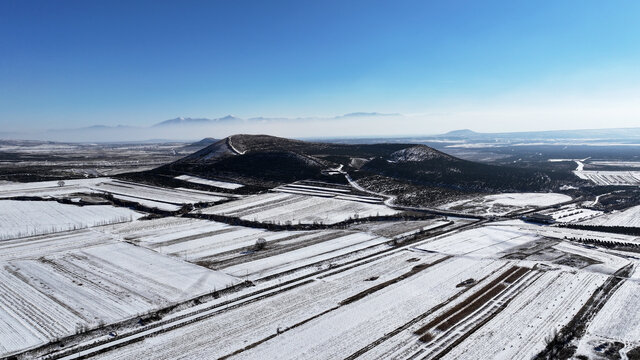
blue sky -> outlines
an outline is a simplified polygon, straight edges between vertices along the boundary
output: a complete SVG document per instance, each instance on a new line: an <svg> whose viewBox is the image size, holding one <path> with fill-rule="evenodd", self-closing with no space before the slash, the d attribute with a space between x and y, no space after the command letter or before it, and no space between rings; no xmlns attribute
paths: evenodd
<svg viewBox="0 0 640 360"><path fill-rule="evenodd" d="M5 131L89 126L93 124L146 126L176 116L217 117L232 114L242 117L265 116L331 116L355 111L401 113L411 119L416 132L430 133L468 127L478 131L539 130L543 128L580 128L638 126L640 113L640 34L640 1L347 1L54 1L0 0L0 124ZM380 123L376 131L383 134L388 124Z"/></svg>

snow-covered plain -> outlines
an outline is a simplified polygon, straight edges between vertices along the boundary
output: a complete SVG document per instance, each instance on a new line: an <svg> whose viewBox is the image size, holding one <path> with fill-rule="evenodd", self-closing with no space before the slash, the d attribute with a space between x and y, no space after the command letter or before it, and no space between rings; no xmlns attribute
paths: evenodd
<svg viewBox="0 0 640 360"><path fill-rule="evenodd" d="M50 254L35 259L31 258L14 259L3 263L0 273L0 296L2 300L0 308L0 356L33 347L107 323L113 323L144 314L182 300L230 286L239 282L236 278L161 255L149 250L124 243L111 243L102 245Z"/></svg>
<svg viewBox="0 0 640 360"><path fill-rule="evenodd" d="M357 301L339 307L334 311L288 331L256 347L238 354L237 358L242 359L271 358L294 359L329 359L342 358L354 353L379 338L439 304L446 301L461 290L455 286L460 282L472 277L481 278L498 269L503 263L499 261L464 258L455 258L428 268L401 282L384 288Z"/></svg>
<svg viewBox="0 0 640 360"><path fill-rule="evenodd" d="M145 215L128 209L104 205L77 206L50 201L24 201L0 200L0 240L39 235L103 225L132 221Z"/></svg>
<svg viewBox="0 0 640 360"><path fill-rule="evenodd" d="M216 359L261 341L284 330L281 334L236 356L250 358L344 358L379 335L393 329L416 314L426 311L439 302L460 291L455 285L468 277L485 275L501 266L503 262L469 259L449 260L424 270L403 282L384 288L348 305L339 306L340 302L369 288L395 278L409 271L417 264L427 264L442 260L443 256L436 254L417 253L405 250L380 259L324 278L245 306L231 310L171 332L163 333L134 344L99 355L97 359L137 359L153 357L160 359L186 358L197 359Z"/></svg>
<svg viewBox="0 0 640 360"><path fill-rule="evenodd" d="M44 197L59 197L75 193L89 193L94 192L91 187L101 182L109 181L109 178L92 178L88 179L84 179L64 180L64 184L62 187L58 181L49 181L37 182L2 184L0 186L0 198L6 198L23 196Z"/></svg>
<svg viewBox="0 0 640 360"><path fill-rule="evenodd" d="M59 223L63 215L86 224L80 230L0 241L0 357L61 339L88 329L132 319L250 279L253 285L195 305L185 303L165 313L160 333L96 356L103 359L184 358L211 359L231 355L236 358L343 358L357 354L368 359L428 356L454 343L443 358L532 358L541 351L552 332L568 323L605 279L634 260L635 255L571 242L571 238L594 237L604 241L640 243L636 237L538 225L512 220L477 225L466 230L453 230L454 225L471 225L474 220L433 219L420 221L367 222L342 229L303 231L269 231L186 217L171 217L132 221L143 215L114 206L65 206L86 211L95 208L130 212L137 215L123 222L108 225L109 213L77 214L42 208L63 206L56 202L0 200L0 223L20 223L23 217ZM281 223L335 223L351 218L393 214L397 211L364 197L344 200L351 195L347 187L304 183L210 207L201 212L226 215L254 221ZM151 207L170 209L197 202L215 202L228 198L223 194L157 187L105 179L95 183L29 185L7 190L0 184L0 194L33 194L69 197L76 192L104 192ZM639 316L629 316L624 325L620 321L636 303L640 275L625 281L589 326L585 339L603 339L638 346ZM565 202L571 198L560 194L498 194L459 202L453 207L474 213L500 215ZM416 330L460 304L472 304L489 283L497 292L448 330L430 329L435 341L421 339ZM545 211L560 220L577 221L596 215L570 204ZM407 237L436 228L453 232L434 237L411 237L416 243L392 243L391 239ZM139 325L126 326L111 341L126 341L124 334L140 330ZM89 336L63 340L63 347L96 340ZM204 311L206 316L171 327L171 319L183 321ZM635 212L617 213L623 223L633 223ZM13 202L39 207L32 215L24 216L19 212L31 214ZM514 268L526 274L510 282L507 277ZM256 250L257 239L266 239L266 247Z"/></svg>
<svg viewBox="0 0 640 360"><path fill-rule="evenodd" d="M251 221L278 223L298 223L309 224L314 223L333 224L356 217L363 218L374 216L394 215L399 212L380 204L371 204L360 202L329 198L281 193L269 193L258 195L250 196L243 199L215 206L202 210L203 214L216 214L229 216Z"/></svg>
<svg viewBox="0 0 640 360"><path fill-rule="evenodd" d="M388 242L388 238L361 232L337 230L291 231L273 231L229 225L213 221L173 217L168 217L148 221L110 226L102 229L103 232L111 234L118 238L161 253L199 264L207 263L215 263L215 267L229 274L253 280L303 267ZM266 248L270 251L269 256L256 259L248 256L258 239L264 239ZM219 266L218 262L233 260L231 265Z"/></svg>
<svg viewBox="0 0 640 360"><path fill-rule="evenodd" d="M343 187L334 187L325 185L321 186L315 185L311 185L307 183L293 183L274 188L273 191L291 194L304 195L323 197L345 200L358 201L367 203L378 204L383 202L384 198L353 194L351 189L347 189Z"/></svg>
<svg viewBox="0 0 640 360"><path fill-rule="evenodd" d="M460 200L440 206L443 209L460 211L466 213L481 215L495 215L500 216L524 210L549 206L565 202L570 201L571 197L563 194L553 193L505 193Z"/></svg>

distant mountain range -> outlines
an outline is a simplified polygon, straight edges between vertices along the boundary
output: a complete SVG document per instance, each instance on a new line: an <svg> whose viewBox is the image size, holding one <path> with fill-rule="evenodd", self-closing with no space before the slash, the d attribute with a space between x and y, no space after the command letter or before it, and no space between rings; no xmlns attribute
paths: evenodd
<svg viewBox="0 0 640 360"><path fill-rule="evenodd" d="M170 126L196 125L211 124L216 123L227 122L240 121L244 120L239 118L231 115L229 115L219 118L212 119L204 118L190 118L180 117L163 121L152 126L155 127Z"/></svg>
<svg viewBox="0 0 640 360"><path fill-rule="evenodd" d="M401 114L395 113L361 112L355 112L331 117L299 117L295 118L279 117L253 117L245 119L230 115L218 118L202 118L180 117L175 118L162 121L151 126L152 127L182 126L201 125L208 125L239 122L248 122L283 121L323 120L362 117L378 117L401 116ZM97 125L84 128L85 129L117 128L130 127L130 126L119 125L115 126Z"/></svg>
<svg viewBox="0 0 640 360"><path fill-rule="evenodd" d="M220 137L233 133L262 133L291 134L329 142L364 143L396 142L433 144L438 143L462 147L484 143L494 146L540 142L541 143L561 145L584 144L640 144L640 128L624 128L491 133L482 133L467 129L454 130L443 134L415 134L410 137L394 135L402 131L411 132L412 128L400 125L404 120L411 121L411 116L395 113L363 112L354 112L330 117L260 117L242 118L231 115L215 118L191 117L179 117L162 121L148 126L115 125L117 126L97 125L79 128L53 129L27 133L13 132L0 132L0 139L22 139L69 142L139 142L151 139L165 139L169 141L190 141L207 136ZM374 127L367 126L374 123L379 128L388 122L390 137L367 137ZM319 137L313 138L308 135L316 130ZM361 136L353 133L360 130L364 131ZM343 123L348 130L343 132Z"/></svg>

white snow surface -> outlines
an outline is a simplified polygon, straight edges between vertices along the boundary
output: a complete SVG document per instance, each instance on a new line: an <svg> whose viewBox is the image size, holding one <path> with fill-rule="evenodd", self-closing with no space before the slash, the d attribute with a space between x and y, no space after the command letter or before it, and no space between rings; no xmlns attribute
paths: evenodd
<svg viewBox="0 0 640 360"><path fill-rule="evenodd" d="M570 201L571 197L563 194L553 193L506 193L502 194L497 194L456 201L440 206L444 209L461 211L467 213L482 215L505 215L516 211L549 206L565 202Z"/></svg>
<svg viewBox="0 0 640 360"><path fill-rule="evenodd" d="M0 295L3 300L0 305L0 356L5 356L14 352L34 347L88 329L138 316L183 300L237 283L237 279L222 273L163 256L149 250L124 243L109 243L107 244L50 254L36 259L14 259L0 264Z"/></svg>
<svg viewBox="0 0 640 360"><path fill-rule="evenodd" d="M244 186L244 185L236 183L223 181L206 179L198 177L187 175L182 175L175 177L176 179L198 184L210 185L215 187L227 189L231 189L231 190L240 188Z"/></svg>
<svg viewBox="0 0 640 360"><path fill-rule="evenodd" d="M583 224L595 225L610 226L638 227L640 227L640 205L621 211L615 211L583 222Z"/></svg>
<svg viewBox="0 0 640 360"><path fill-rule="evenodd" d="M54 201L26 201L0 200L0 240L29 236L39 235L116 223L131 222L145 215L126 208L121 208L108 205L97 205L79 206L59 203Z"/></svg>
<svg viewBox="0 0 640 360"><path fill-rule="evenodd" d="M380 215L380 216L397 214L399 212L381 204L374 204L331 198L326 198L315 196L298 195L282 193L269 193L250 196L242 199L214 206L201 211L206 214L217 214L236 217L246 220L262 222L283 223L290 222L294 224L299 222L308 224L313 223L333 224L356 217L363 218Z"/></svg>
<svg viewBox="0 0 640 360"><path fill-rule="evenodd" d="M514 247L522 245L541 238L533 232L521 229L515 226L485 226L464 231L447 236L439 237L434 240L426 241L415 247L420 250L435 251L441 253L452 255L460 255L484 258L494 258L499 254Z"/></svg>
<svg viewBox="0 0 640 360"><path fill-rule="evenodd" d="M640 185L640 171L589 171L577 170L573 173L582 179L591 181L597 185L607 186L608 185Z"/></svg>

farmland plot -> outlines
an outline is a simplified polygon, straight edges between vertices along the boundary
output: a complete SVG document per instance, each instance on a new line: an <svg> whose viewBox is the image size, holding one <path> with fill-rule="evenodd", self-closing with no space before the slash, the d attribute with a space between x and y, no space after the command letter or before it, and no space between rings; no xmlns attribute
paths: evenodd
<svg viewBox="0 0 640 360"><path fill-rule="evenodd" d="M640 243L640 238L635 236L602 232L586 230L555 227L529 227L541 236L562 239L567 238L573 240L577 239L578 240L592 239L603 242L620 243L626 243L634 245Z"/></svg>
<svg viewBox="0 0 640 360"><path fill-rule="evenodd" d="M59 252L98 245L112 243L115 241L111 236L89 229L80 230L18 239L0 241L0 262L20 258L24 259L29 258L33 259Z"/></svg>
<svg viewBox="0 0 640 360"><path fill-rule="evenodd" d="M640 185L640 171L574 171L575 175L582 179L591 181L597 185L607 186L608 185Z"/></svg>
<svg viewBox="0 0 640 360"><path fill-rule="evenodd" d="M430 311L414 319L403 326L377 340L367 347L360 350L357 354L366 359L391 358L430 358L443 353L447 347L461 341L477 327L501 310L503 304L511 299L539 276L538 272L524 267L515 266L514 263L507 263L498 270L483 279L470 279L456 287L461 287L460 292L453 298Z"/></svg>
<svg viewBox="0 0 640 360"><path fill-rule="evenodd" d="M180 210L182 206L175 204L158 201L149 200L137 197L123 195L117 194L112 194L113 198L118 199L123 201L135 203L149 209L154 209L171 212Z"/></svg>
<svg viewBox="0 0 640 360"><path fill-rule="evenodd" d="M166 257L145 249L122 243L113 243L48 255L35 259L15 259L2 263L0 274L0 317L2 336L0 340L0 356L39 345L101 325L120 321L147 313L178 301L226 287L239 281L230 276Z"/></svg>
<svg viewBox="0 0 640 360"><path fill-rule="evenodd" d="M583 222L583 224L593 225L612 226L636 227L640 227L640 206L635 206L630 208L623 211L617 211L603 215L599 217Z"/></svg>
<svg viewBox="0 0 640 360"><path fill-rule="evenodd" d="M587 329L587 333L581 342L578 352L587 355L592 355L592 348L606 341L614 342L615 341L627 344L627 348L631 348L640 346L640 313L634 310L637 306L640 300L640 284L635 281L626 281L621 286L607 302L603 308L599 311Z"/></svg>
<svg viewBox="0 0 640 360"><path fill-rule="evenodd" d="M621 167L634 168L640 168L640 162L634 161L590 161L589 164L591 164L601 166Z"/></svg>
<svg viewBox="0 0 640 360"><path fill-rule="evenodd" d="M574 254L586 259L590 259L592 263L582 269L599 272L606 274L612 274L619 270L623 267L629 265L630 261L618 255L584 247L582 246L572 244L565 242L561 242L553 247L568 254Z"/></svg>
<svg viewBox="0 0 640 360"><path fill-rule="evenodd" d="M514 213L519 211L554 205L565 202L570 201L571 197L562 194L552 193L507 193L503 194L498 194L461 200L446 204L440 207L443 209L459 211L470 214L485 215L491 216L492 215L500 216Z"/></svg>
<svg viewBox="0 0 640 360"><path fill-rule="evenodd" d="M486 226L477 228L438 238L419 244L416 248L421 250L434 251L447 254L480 257L494 257L511 249L539 239L540 237L533 232L524 230L514 226Z"/></svg>
<svg viewBox="0 0 640 360"><path fill-rule="evenodd" d="M341 301L342 305L335 310L284 333L238 355L239 359L276 358L298 359L303 358L326 359L343 358L370 344L372 340L379 338L444 302L462 290L455 285L472 277L481 278L490 274L503 266L505 262L489 260L480 260L465 258L454 258L424 269L412 276L361 297L355 296Z"/></svg>
<svg viewBox="0 0 640 360"><path fill-rule="evenodd" d="M304 237L313 239L313 237L321 237L323 241L294 250L284 252L280 254L228 267L223 269L224 272L237 276L245 276L252 280L284 272L347 254L352 252L379 245L384 245L389 239L369 234L343 231L320 231ZM300 241L299 238L287 241Z"/></svg>
<svg viewBox="0 0 640 360"><path fill-rule="evenodd" d="M102 230L119 238L156 251L160 253L173 256L211 268L220 269L230 274L255 279L284 272L372 247L381 246L386 247L387 238L365 233L337 230L297 231L273 231L229 225L212 221L172 217L108 227ZM265 239L264 248L259 251L252 251L258 239Z"/></svg>
<svg viewBox="0 0 640 360"><path fill-rule="evenodd" d="M623 282L621 286L617 289L593 319L587 328L586 333L580 341L578 347L577 354L597 357L602 351L602 343L608 343L619 342L625 344L621 352L625 353L631 349L640 347L640 313L634 310L640 300L640 273L638 267L639 262L636 260L635 270L629 279Z"/></svg>
<svg viewBox="0 0 640 360"><path fill-rule="evenodd" d="M459 278L467 278L471 272L481 275L489 273L501 266L494 262L468 260L447 265L448 261L435 265L444 258L437 254L421 254L405 250L364 265L320 279L286 292L224 312L199 322L102 354L97 358L112 359L137 359L151 357L165 359L181 358L214 359L240 351L245 347L256 346L237 355L253 358L276 358L285 357L310 358L323 357L318 353L301 357L301 351L308 352L297 347L307 342L302 340L289 347L298 329L306 328L305 334L314 326L307 326L318 321L325 326L340 327L333 319L333 325L328 317L337 312L343 315L335 315L343 325L356 320L361 330L362 326L381 327L376 333L403 321L394 310L407 308L413 312L430 308L431 303L459 290L454 286ZM370 339L370 335L365 331L355 333L351 330L342 334L324 331L325 335L309 342L308 346L317 347L321 342L325 342L324 351L333 351L324 357L343 358L349 354L349 348L357 348ZM417 264L433 264L409 278L388 286L378 291L370 292L372 287L384 285L410 271ZM364 291L370 294L346 304L345 300L356 297ZM418 276L423 280L404 285L404 281L410 281ZM278 349L279 340L285 338L286 346ZM338 343L326 343L326 337L337 339ZM397 307L392 303L399 299L406 299ZM365 301L369 304L362 308L356 305ZM258 344L272 336L276 337L264 343ZM400 296L393 297L396 289ZM432 270L431 275L421 274ZM432 275L437 281L428 280ZM384 317L377 316L380 311ZM278 344L270 344L276 340ZM337 357L336 352L342 350Z"/></svg>
<svg viewBox="0 0 640 360"><path fill-rule="evenodd" d="M607 277L603 275L583 272L573 273L561 271L554 271L545 273L531 285L527 287L510 302L505 309L449 352L444 358L449 359L471 358L476 359L496 358L501 359L531 359L546 347L546 340L556 330L567 324L586 302L598 287L603 284Z"/></svg>
<svg viewBox="0 0 640 360"><path fill-rule="evenodd" d="M197 184L201 184L226 189L232 190L240 188L245 186L241 184L223 181L206 179L198 177L186 175L181 175L174 178L185 181Z"/></svg>
<svg viewBox="0 0 640 360"><path fill-rule="evenodd" d="M394 215L399 212L380 204L372 204L338 199L313 196L287 194L282 193L270 193L252 196L228 203L214 206L201 211L205 214L214 214L230 216L252 221L278 223L302 223L309 224L314 223L333 224L356 217L363 218L374 216Z"/></svg>
<svg viewBox="0 0 640 360"><path fill-rule="evenodd" d="M50 181L23 183L0 184L0 198L7 198L23 196L44 197L57 197L64 196L75 193L92 193L91 187L101 182L111 180L108 178L93 178L89 179L81 179L65 180L63 186L57 181Z"/></svg>
<svg viewBox="0 0 640 360"><path fill-rule="evenodd" d="M58 203L54 201L24 201L0 200L0 240L39 235L123 222L130 222L145 215L128 209L104 205L78 206Z"/></svg>
<svg viewBox="0 0 640 360"><path fill-rule="evenodd" d="M210 203L219 202L227 198L217 195L207 194L200 191L195 191L164 188L115 180L113 181L99 183L91 187L94 191L111 194L115 197L120 197L129 201L151 204L154 207L158 207L157 203L179 206L186 204L205 203Z"/></svg>
<svg viewBox="0 0 640 360"><path fill-rule="evenodd" d="M104 230L124 240L156 251L160 253L178 257L191 262L196 262L228 252L233 251L237 252L255 245L256 241L261 238L266 241L265 246L269 246L276 241L295 238L314 232L288 231L272 232L259 229L234 226L212 221L184 218L169 217L147 221L110 227Z"/></svg>

